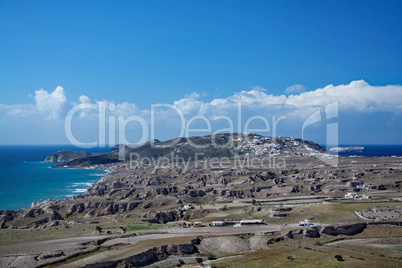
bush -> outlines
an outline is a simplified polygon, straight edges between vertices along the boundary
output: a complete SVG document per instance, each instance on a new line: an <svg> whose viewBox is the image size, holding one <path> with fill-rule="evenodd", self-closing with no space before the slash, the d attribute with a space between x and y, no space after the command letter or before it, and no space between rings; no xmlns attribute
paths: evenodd
<svg viewBox="0 0 402 268"><path fill-rule="evenodd" d="M335 258L339 261L344 261L344 260L341 255L335 255Z"/></svg>
<svg viewBox="0 0 402 268"><path fill-rule="evenodd" d="M203 259L198 257L197 256L196 261L197 263L201 264L203 261Z"/></svg>
<svg viewBox="0 0 402 268"><path fill-rule="evenodd" d="M182 259L178 259L180 260L178 261L180 265L184 265L185 263Z"/></svg>
<svg viewBox="0 0 402 268"><path fill-rule="evenodd" d="M216 256L212 254L208 254L207 258L210 260L215 260L216 258Z"/></svg>

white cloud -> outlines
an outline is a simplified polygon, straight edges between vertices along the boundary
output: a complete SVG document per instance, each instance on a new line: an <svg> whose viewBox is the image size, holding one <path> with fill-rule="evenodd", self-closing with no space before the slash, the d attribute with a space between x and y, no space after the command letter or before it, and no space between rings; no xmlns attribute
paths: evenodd
<svg viewBox="0 0 402 268"><path fill-rule="evenodd" d="M312 91L302 93L298 95L292 95L287 98L286 103L299 109L310 106L322 106L335 101L339 101L341 109L357 110L363 112L372 112L377 111L398 112L400 109L399 105L402 101L402 86L398 85L376 86L372 86L363 80L356 80L347 85L339 85L337 86L331 85Z"/></svg>
<svg viewBox="0 0 402 268"><path fill-rule="evenodd" d="M79 97L79 102L82 103L90 103L90 98L88 96L82 95Z"/></svg>
<svg viewBox="0 0 402 268"><path fill-rule="evenodd" d="M195 93L175 102L175 106L181 108L184 114L188 114L192 113L199 114L205 114L206 110L215 114L219 112L237 107L238 103L241 103L242 108L255 109L259 109L261 113L268 111L272 113L282 112L302 115L318 107L322 107L335 101L339 101L340 109L347 110L352 110L362 112L374 112L379 111L396 113L401 112L402 94L402 86L398 85L376 86L372 86L362 80L358 80L346 85L331 85L311 91L294 94L288 96L267 94L259 90L253 89L249 91L242 91L224 99L215 99L208 103L198 100L198 95Z"/></svg>
<svg viewBox="0 0 402 268"><path fill-rule="evenodd" d="M110 103L116 106L114 107L116 107L114 111L112 111L113 114L118 115L130 116L135 114L138 113L138 109L136 105L133 103L124 102L116 104L114 104L114 102Z"/></svg>
<svg viewBox="0 0 402 268"><path fill-rule="evenodd" d="M24 105L20 104L6 105L0 104L0 110L5 111L5 112L7 115L16 116L24 116L31 115L35 113L37 113L36 106L32 104L28 104Z"/></svg>
<svg viewBox="0 0 402 268"><path fill-rule="evenodd" d="M194 92L189 95L187 95L182 99L175 101L173 105L177 107L179 109L185 114L190 114L195 113L200 114L204 114L208 111L209 107L209 103L206 103L199 100L200 95L195 92Z"/></svg>
<svg viewBox="0 0 402 268"><path fill-rule="evenodd" d="M35 95L36 107L39 112L44 115L49 119L55 119L59 118L60 113L62 110L63 106L67 99L65 95L63 87L58 86L53 92L49 94L46 90L42 89L35 91Z"/></svg>
<svg viewBox="0 0 402 268"><path fill-rule="evenodd" d="M285 92L286 94L301 93L306 91L306 87L304 85L300 84L293 84L295 85L288 86L285 90Z"/></svg>
<svg viewBox="0 0 402 268"><path fill-rule="evenodd" d="M95 105L94 107L100 107L100 105L104 106L105 110L106 116L113 115L119 116L120 115L127 117L136 114L138 114L139 110L136 104L127 102L117 103L117 104L112 101L104 100L100 101L96 100L93 104L88 96L83 95L79 97L80 104L84 104L83 103ZM95 118L99 116L99 111L95 109L91 108L92 109L84 109L80 110L80 118ZM78 105L79 104L73 101L72 106Z"/></svg>
<svg viewBox="0 0 402 268"><path fill-rule="evenodd" d="M221 115L236 116L235 111L240 103L243 110L247 110L256 114L267 116L276 115L288 115L300 118L308 115L313 111L335 101L339 101L339 109L364 113L383 112L391 112L398 116L402 113L402 85L373 86L362 80L357 80L345 85L330 85L315 90L288 95L278 95L268 94L261 86L254 86L251 90L238 92L226 98L214 99L208 103L200 99L200 94L194 92L174 102L173 105L182 111L186 116L203 115L210 117ZM41 114L50 119L59 118L67 98L62 87L58 87L51 94L42 89L35 91L35 97L36 105L31 104L25 105L0 105L0 110L11 116L25 116L37 114ZM127 117L135 114L147 117L150 115L150 110L139 110L136 104L127 102L115 103L104 99L107 115L122 115ZM80 118L95 118L99 115L96 110L87 109L80 112ZM88 96L82 95L79 98L79 103L86 103L99 104L101 101L92 101ZM160 108L157 113L161 114L165 111L168 119L172 117L172 109L167 109ZM292 91L303 89L299 86L293 85Z"/></svg>
<svg viewBox="0 0 402 268"><path fill-rule="evenodd" d="M250 87L252 88L252 90L262 91L266 91L268 90L258 85Z"/></svg>

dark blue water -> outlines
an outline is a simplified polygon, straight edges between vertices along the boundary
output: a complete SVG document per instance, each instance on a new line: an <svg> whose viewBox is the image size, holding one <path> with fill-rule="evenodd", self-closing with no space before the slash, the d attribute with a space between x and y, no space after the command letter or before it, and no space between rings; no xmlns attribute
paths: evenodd
<svg viewBox="0 0 402 268"><path fill-rule="evenodd" d="M357 146L361 146L365 148L365 150L361 152L343 152L335 153L333 154L337 154L341 156L369 156L367 157L374 156L384 157L395 156L402 156L402 145L366 145L356 144L352 144L350 145L328 146L327 150L328 150L333 147L342 147Z"/></svg>
<svg viewBox="0 0 402 268"><path fill-rule="evenodd" d="M0 146L0 209L19 209L29 207L32 202L50 199L55 200L63 200L70 196L82 193L92 184L107 173L103 170L75 169L56 169L50 167L54 164L42 162L46 156L52 153L62 150L67 150L78 151L85 150L91 152L96 152L109 151L109 148L101 148L83 149L72 146L64 145L52 145L50 146Z"/></svg>

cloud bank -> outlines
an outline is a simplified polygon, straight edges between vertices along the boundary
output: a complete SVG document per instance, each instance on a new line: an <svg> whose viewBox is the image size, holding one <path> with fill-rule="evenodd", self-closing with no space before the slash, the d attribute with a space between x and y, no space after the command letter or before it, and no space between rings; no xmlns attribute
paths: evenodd
<svg viewBox="0 0 402 268"><path fill-rule="evenodd" d="M251 90L238 92L226 98L220 98L207 101L202 100L205 96L194 92L170 104L179 109L186 116L199 115L210 117L218 115L226 115L231 116L233 112L240 104L242 109L259 114L285 115L304 118L317 109L335 101L339 101L339 110L354 111L362 113L390 112L398 116L402 113L402 85L373 86L362 80L357 80L345 85L330 85L311 91L304 91L305 87L299 84L288 87L284 93L293 93L289 95L277 95L271 94L261 86L254 86ZM35 104L22 105L18 104L8 105L0 104L0 110L5 111L7 116L42 116L49 120L56 120L61 118L65 115L67 98L63 88L59 86L51 93L43 89L35 91ZM150 109L140 110L136 104L127 102L115 103L107 100L103 100L106 105L108 114L125 116L138 115L150 115ZM78 102L72 102L70 107L81 103L100 104L98 100L92 101L88 96L80 95ZM81 118L90 118L96 116L97 111L85 110L80 113Z"/></svg>
<svg viewBox="0 0 402 268"><path fill-rule="evenodd" d="M139 118L149 126L152 125L151 114L155 114L155 138L168 139L182 135L178 130L182 129L182 118L190 125L191 119L198 118L191 126L192 129L205 129L205 122L202 118L209 120L212 124L212 132L229 127L227 121L223 120L225 116L231 120L236 131L243 131L238 125L245 128L247 120L255 116L259 118L265 117L273 127L274 118L287 118L279 122L278 135L300 136L303 123L308 117L325 107L325 115L322 119L328 119L328 104L338 101L339 116L335 121L339 122L340 132L360 141L366 134L370 143L376 137L388 138L400 144L400 126L402 110L402 85L373 86L362 80L357 80L345 85L330 85L310 91L298 92L304 89L295 85L282 94L274 94L260 86L253 86L250 90L238 92L226 97L207 100L207 95L194 92L172 103L159 104L159 108L152 110L152 104L146 109L139 109L136 103L124 102L117 103L107 100L96 100L94 96L81 95L77 100L68 101L64 89L60 86L51 92L41 89L35 91L34 98L35 102L28 104L0 104L0 128L8 130L0 133L5 143L18 143L22 137L32 143L42 142L65 143L65 119L72 119L72 128L75 135L84 141L95 141L100 130L100 121L104 119L107 124L103 127L109 134L115 131L117 136L120 119L112 116L120 116L127 121L127 134L133 142L137 140L142 127L138 122L132 122L129 118ZM320 125L311 126L312 140L319 141L324 135L326 122ZM259 129L264 125L262 121L255 120L250 128ZM272 126L269 133L259 133L265 135L275 135ZM98 113L101 106L105 108L105 114ZM86 109L76 109L78 105L85 105ZM74 110L78 111L72 115L68 113ZM115 123L116 129L109 127ZM178 116L178 110L184 116ZM27 130L31 134L26 138ZM241 120L236 120L241 113ZM111 145L115 140L108 140ZM44 128L50 130L43 133ZM374 130L373 124L377 125Z"/></svg>
<svg viewBox="0 0 402 268"><path fill-rule="evenodd" d="M204 102L199 99L199 95L195 93L175 102L174 105L180 109L186 114L205 114L209 112L217 114L237 107L239 102L243 108L262 111L268 111L274 114L281 113L291 115L299 115L303 118L313 110L338 100L341 110L347 110L367 113L378 112L392 112L398 114L402 111L402 86L398 85L376 86L372 86L363 80L358 80L346 85L331 85L311 91L303 92L298 94L284 95L278 95L268 94L264 91L253 89L249 91L242 91L226 98L219 99L215 99L209 102ZM297 91L302 87L296 86ZM294 89L288 90L288 92L296 90Z"/></svg>

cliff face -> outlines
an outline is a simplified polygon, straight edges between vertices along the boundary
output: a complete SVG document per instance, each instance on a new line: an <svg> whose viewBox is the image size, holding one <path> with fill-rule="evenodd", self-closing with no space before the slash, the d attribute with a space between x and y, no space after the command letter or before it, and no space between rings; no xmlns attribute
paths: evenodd
<svg viewBox="0 0 402 268"><path fill-rule="evenodd" d="M54 153L46 157L45 162L48 163L64 163L69 162L76 159L81 158L88 157L86 156L92 155L88 152L84 151L70 151L64 150L66 151L60 151L56 153Z"/></svg>

